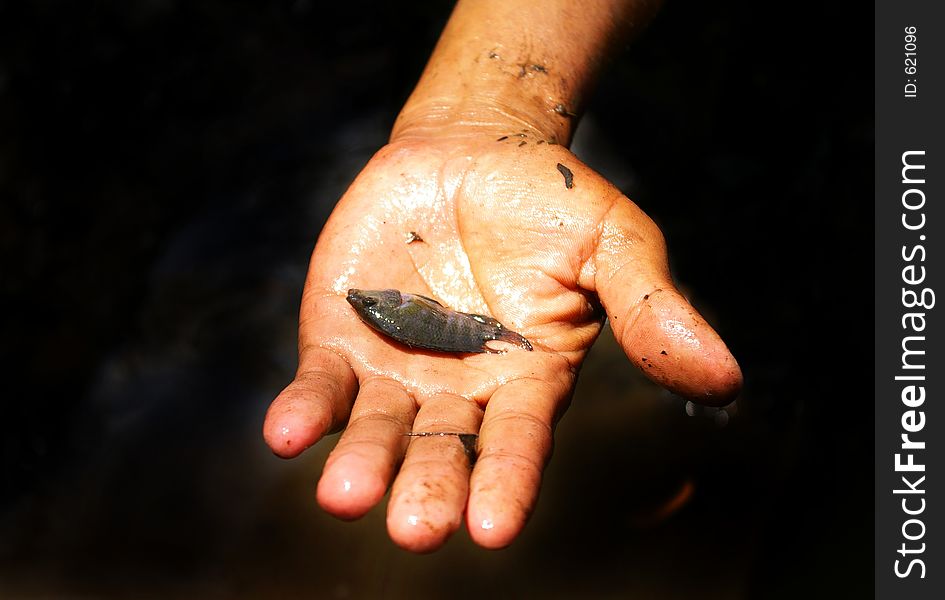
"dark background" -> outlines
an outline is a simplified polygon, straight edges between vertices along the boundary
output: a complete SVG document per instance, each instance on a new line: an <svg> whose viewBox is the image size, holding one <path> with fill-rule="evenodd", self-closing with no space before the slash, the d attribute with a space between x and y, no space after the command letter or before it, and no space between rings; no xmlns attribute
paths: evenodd
<svg viewBox="0 0 945 600"><path fill-rule="evenodd" d="M538 509L522 537L505 552L478 550L462 532L439 553L420 557L401 552L385 537L383 506L353 525L336 522L316 507L313 488L332 439L291 462L270 455L259 434L266 406L295 370L295 315L309 253L331 206L385 137L449 14L450 3L193 2L152 0L132 2L0 3L0 272L3 302L0 515L0 595L7 597L518 597L793 598L867 595L872 586L872 268L873 94L872 5L850 14L834 3L810 11L791 6L774 19L756 3L670 1L645 35L617 57L593 98L572 149L618 184L665 229L678 282L723 335L744 369L747 386L739 402L722 413L688 407L638 376L606 332L587 362L571 409L562 422ZM667 517L657 508L681 489L692 489L689 501Z"/></svg>

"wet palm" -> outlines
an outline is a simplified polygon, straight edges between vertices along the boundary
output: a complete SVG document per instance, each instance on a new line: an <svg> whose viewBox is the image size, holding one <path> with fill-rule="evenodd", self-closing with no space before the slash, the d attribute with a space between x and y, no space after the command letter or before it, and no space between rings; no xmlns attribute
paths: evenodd
<svg viewBox="0 0 945 600"><path fill-rule="evenodd" d="M466 519L473 540L487 547L505 546L519 533L536 499L543 466L550 454L553 424L569 400L579 364L600 330L605 311L629 357L649 375L671 389L707 402L724 403L738 391L739 369L720 339L671 286L660 231L638 208L566 150L525 135L497 141L496 136L473 135L434 140L409 139L386 146L370 162L339 203L321 235L312 259L302 302L299 375L271 406L266 425L267 440L279 455L293 456L335 427L348 426L328 461L319 486L319 501L331 514L356 519L377 503L396 474L388 510L388 529L396 543L419 552L436 548ZM534 352L513 349L505 354L448 355L411 350L365 326L344 299L348 288L377 289L392 288L433 297L453 309L492 316L532 341ZM480 432L479 458L471 475L464 449L455 437L405 437L409 431ZM558 163L573 171L573 188L567 188Z"/></svg>

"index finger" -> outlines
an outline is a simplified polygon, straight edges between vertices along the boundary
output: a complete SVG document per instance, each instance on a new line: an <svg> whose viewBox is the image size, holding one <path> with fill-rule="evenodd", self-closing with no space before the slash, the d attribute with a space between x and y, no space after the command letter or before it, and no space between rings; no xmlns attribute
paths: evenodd
<svg viewBox="0 0 945 600"><path fill-rule="evenodd" d="M347 419L357 388L357 379L349 364L338 355L320 348L306 348L300 354L300 368L295 378L272 403L266 415L263 432L265 440L274 453L284 458L294 457L316 442L323 436L341 426Z"/></svg>

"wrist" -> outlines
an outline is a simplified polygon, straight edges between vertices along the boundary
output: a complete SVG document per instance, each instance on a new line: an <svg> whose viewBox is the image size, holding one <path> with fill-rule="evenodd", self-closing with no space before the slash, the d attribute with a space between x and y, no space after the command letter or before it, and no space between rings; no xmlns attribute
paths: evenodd
<svg viewBox="0 0 945 600"><path fill-rule="evenodd" d="M442 94L411 98L402 110L395 123L390 137L391 141L420 137L451 136L492 136L497 137L525 132L548 143L569 145L577 117L560 102L554 103L549 99L538 96L529 98L506 98L487 92L480 94L451 95Z"/></svg>
<svg viewBox="0 0 945 600"><path fill-rule="evenodd" d="M628 32L644 21L658 2L651 0L603 0L590 6L577 0L550 0L538 3L521 0L459 0L421 78L394 125L391 142L405 138L478 132L498 137L526 131L545 141L568 145L584 98L611 47Z"/></svg>
<svg viewBox="0 0 945 600"><path fill-rule="evenodd" d="M498 137L527 130L541 139L565 145L569 144L574 127L579 105L599 65L599 53L568 40L551 46L539 45L535 47L509 42L520 25L514 20L529 16L530 12L518 9L503 18L497 17L494 10L487 16L468 16L459 19L454 14L413 92L396 120L391 137L392 141L410 136L464 132L480 132ZM457 12L482 9L486 3L459 2Z"/></svg>

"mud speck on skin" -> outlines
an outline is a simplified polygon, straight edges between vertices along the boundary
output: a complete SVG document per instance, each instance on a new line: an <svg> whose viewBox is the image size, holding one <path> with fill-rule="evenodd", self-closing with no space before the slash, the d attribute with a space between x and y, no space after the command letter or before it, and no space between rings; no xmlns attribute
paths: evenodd
<svg viewBox="0 0 945 600"><path fill-rule="evenodd" d="M462 444L470 465L474 465L477 459L478 453L477 448L478 434L458 434L458 438Z"/></svg>
<svg viewBox="0 0 945 600"><path fill-rule="evenodd" d="M561 103L557 103L554 108L554 112L562 116L571 117L576 117L576 114L568 110L566 106Z"/></svg>
<svg viewBox="0 0 945 600"><path fill-rule="evenodd" d="M478 434L472 433L440 432L410 432L404 435L411 437L441 437L456 436L462 445L464 453L469 461L470 466L474 465L478 456Z"/></svg>
<svg viewBox="0 0 945 600"><path fill-rule="evenodd" d="M563 175L565 183L567 189L573 189L573 175L572 171L561 163L557 163L556 167L559 172Z"/></svg>

